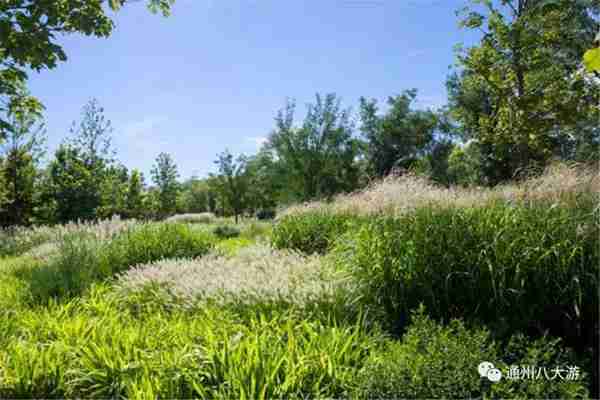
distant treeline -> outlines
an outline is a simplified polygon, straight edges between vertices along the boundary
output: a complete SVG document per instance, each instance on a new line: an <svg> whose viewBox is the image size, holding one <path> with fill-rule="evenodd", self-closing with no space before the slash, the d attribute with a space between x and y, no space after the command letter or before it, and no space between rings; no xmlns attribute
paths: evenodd
<svg viewBox="0 0 600 400"><path fill-rule="evenodd" d="M7 106L0 108L0 216L1 226L61 223L65 221L99 219L118 215L129 218L162 218L177 213L213 212L225 216L251 215L270 216L277 206L315 199L326 199L340 193L353 191L395 171L410 171L427 176L440 185L496 185L541 170L554 159L581 162L597 162L599 158L600 130L600 78L584 68L583 55L591 47L599 27L598 18L600 7L596 2L556 1L547 2L494 1L462 10L461 26L483 33L480 42L471 47L457 50L456 65L447 80L448 98L446 105L434 111L415 108L417 92L411 89L390 97L383 106L373 99L360 98L358 110L351 112L335 94L317 94L303 121L295 120L295 103L290 99L276 115L275 125L261 149L253 156L237 156L225 151L216 157L217 172L205 178L191 178L181 184L173 156L163 153L158 155L151 173L152 186L148 185L139 170L129 170L117 160L111 142L112 128L101 107L95 99L84 106L80 121L73 124L70 137L60 146L43 167L40 161L45 152L45 134L42 114L34 107L23 80L8 81L11 90L0 89ZM12 71L10 66L0 72Z"/></svg>

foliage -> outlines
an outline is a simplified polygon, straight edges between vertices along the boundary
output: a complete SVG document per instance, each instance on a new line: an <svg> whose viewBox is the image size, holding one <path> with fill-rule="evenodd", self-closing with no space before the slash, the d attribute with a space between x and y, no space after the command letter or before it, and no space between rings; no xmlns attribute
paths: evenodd
<svg viewBox="0 0 600 400"><path fill-rule="evenodd" d="M110 121L105 118L103 109L96 99L92 99L82 108L82 120L78 123L74 122L71 131L71 138L59 147L49 167L50 175L50 186L47 190L49 198L55 201L56 207L56 217L59 222L64 222L91 219L102 217L108 217L115 214L113 207L123 207L123 176L124 172L123 168L114 165L114 151L111 145L111 137L112 129Z"/></svg>
<svg viewBox="0 0 600 400"><path fill-rule="evenodd" d="M142 173L138 170L135 169L131 171L127 188L125 204L126 202L125 213L126 217L139 218L145 215L144 198L144 178Z"/></svg>
<svg viewBox="0 0 600 400"><path fill-rule="evenodd" d="M275 248L282 249L286 248L298 250L307 253L323 253L331 249L336 239L345 232L355 225L359 225L364 220L358 217L347 214L334 214L316 211L314 212L309 212L299 215L288 215L284 216L277 221L273 229L272 236L272 243Z"/></svg>
<svg viewBox="0 0 600 400"><path fill-rule="evenodd" d="M240 156L235 160L230 152L227 150L218 155L218 159L214 162L217 166L218 170L217 174L212 175L211 183L216 193L220 196L223 208L231 208L237 224L239 215L244 211L248 204L249 178L247 167L247 161L244 156Z"/></svg>
<svg viewBox="0 0 600 400"><path fill-rule="evenodd" d="M353 128L350 119L349 111L341 109L341 101L335 94L317 95L314 104L307 105L307 113L302 126L294 127L295 103L289 100L284 109L279 111L276 118L276 128L269 137L268 145L275 153L285 173L288 190L294 191L298 199L303 200L329 196L342 191L354 190L358 181L357 170L353 161L358 153L358 144L352 137Z"/></svg>
<svg viewBox="0 0 600 400"><path fill-rule="evenodd" d="M56 208L55 212L56 220L64 222L82 220L89 220L94 218L100 202L97 178L89 168L85 165L84 160L79 150L63 144L57 150L49 166L50 183L47 189L49 198L53 200Z"/></svg>
<svg viewBox="0 0 600 400"><path fill-rule="evenodd" d="M596 48L588 50L584 55L584 64L587 71L591 73L595 72L600 74L600 29L595 38L595 42L597 46Z"/></svg>
<svg viewBox="0 0 600 400"><path fill-rule="evenodd" d="M218 237L224 239L238 237L241 233L239 229L233 226L227 225L218 225L213 231L214 235Z"/></svg>
<svg viewBox="0 0 600 400"><path fill-rule="evenodd" d="M191 316L179 313L152 312L143 321L120 311L116 300L90 299L84 306L67 305L53 308L41 315L28 313L20 318L27 341L11 340L2 350L3 378L0 389L2 397L26 397L33 394L37 397L212 398L225 399L235 397L264 399L278 397L338 397L347 395L346 391L373 342L360 325L345 327L331 326L281 314L270 317L248 315L248 322L238 322L230 313L212 309ZM69 316L69 311L76 311L76 316Z"/></svg>
<svg viewBox="0 0 600 400"><path fill-rule="evenodd" d="M317 256L304 256L294 252L274 250L264 245L251 245L251 242L236 239L223 246L221 241L217 247L221 252L198 259L164 260L132 268L119 277L118 287L126 293L145 291L150 286L162 291L165 298L174 296L173 302L186 304L193 306L198 303L241 304L251 305L275 302L286 302L300 308L316 301L325 301L332 297L336 288L332 273L328 274L325 266Z"/></svg>
<svg viewBox="0 0 600 400"><path fill-rule="evenodd" d="M0 195L0 226L27 225L34 221L35 208L40 199L36 192L39 174L37 168L44 151L43 147L46 139L44 125L39 115L26 109L14 108L7 113L5 120L9 122L9 126L5 129L0 129L0 173L3 189Z"/></svg>
<svg viewBox="0 0 600 400"><path fill-rule="evenodd" d="M414 314L409 329L400 342L388 342L380 349L371 353L359 376L355 396L359 398L586 398L588 395L584 379L570 381L562 380L507 380L508 365L527 365L551 368L558 366L576 365L573 360L563 357L563 350L556 346L557 341L543 340L532 342L521 336L514 339L508 347L508 351L503 354L487 330L479 329L469 329L459 320L452 320L447 327L440 325L427 318L422 309ZM479 375L477 367L483 361L491 362L505 374L501 381L493 384ZM511 352L513 347L519 347L519 352Z"/></svg>
<svg viewBox="0 0 600 400"><path fill-rule="evenodd" d="M411 107L417 96L417 90L409 90L398 96L388 98L389 109L384 116L378 115L378 109L376 100L360 99L360 105L361 131L367 145L366 155L370 174L379 177L385 176L391 172L393 168L409 168L425 151L427 147L433 140L433 134L437 124L437 117L433 112L412 110Z"/></svg>
<svg viewBox="0 0 600 400"><path fill-rule="evenodd" d="M488 323L499 338L520 330L539 336L547 330L581 350L593 345L597 339L594 329L598 322L598 267L600 260L598 241L600 225L597 215L593 216L594 203L571 208L542 202L528 205L490 204L484 207L458 208L423 207L409 214L395 218L380 217L350 233L336 247L338 262L353 272L364 296L364 301L382 314L391 329L398 332L404 328L409 311L423 302L431 316L438 318L460 318Z"/></svg>
<svg viewBox="0 0 600 400"><path fill-rule="evenodd" d="M101 183L100 192L100 206L96 212L97 216L103 219L111 218L116 215L120 216L129 214L126 205L128 193L127 193L129 181L128 172L126 167L121 165L112 165L106 169Z"/></svg>
<svg viewBox="0 0 600 400"><path fill-rule="evenodd" d="M270 220L274 219L276 215L276 211L272 209L259 209L256 214L256 218L259 220Z"/></svg>
<svg viewBox="0 0 600 400"><path fill-rule="evenodd" d="M203 256L213 247L214 241L209 234L192 231L189 227L179 224L149 224L129 229L104 243L83 233L67 235L60 240L58 253L45 266L22 273L30 281L32 294L36 302L44 302L51 298L60 299L68 298L81 293L93 283L106 279L135 265L154 261L165 258L190 257Z"/></svg>
<svg viewBox="0 0 600 400"><path fill-rule="evenodd" d="M179 188L179 183L177 180L179 176L176 165L170 154L166 153L160 153L157 157L151 172L153 180L157 188L158 212L160 216L164 217L174 214L176 210L176 205Z"/></svg>
<svg viewBox="0 0 600 400"><path fill-rule="evenodd" d="M458 56L459 70L450 79L448 83L450 113L456 120L465 139L476 139L481 152L483 174L489 185L508 180L533 164L543 168L553 155L569 159L580 159L577 149L585 145L598 147L600 133L598 129L598 83L577 72L581 63L581 58L598 26L591 15L599 6L593 2L562 0L550 2L537 2L520 0L500 1L472 2L482 5L482 11L477 7L465 8L461 25L467 28L484 32L480 43L464 50Z"/></svg>
<svg viewBox="0 0 600 400"><path fill-rule="evenodd" d="M203 213L193 214L178 214L171 217L166 220L169 222L175 222L195 224L208 224L213 222L216 218L214 214L207 212Z"/></svg>

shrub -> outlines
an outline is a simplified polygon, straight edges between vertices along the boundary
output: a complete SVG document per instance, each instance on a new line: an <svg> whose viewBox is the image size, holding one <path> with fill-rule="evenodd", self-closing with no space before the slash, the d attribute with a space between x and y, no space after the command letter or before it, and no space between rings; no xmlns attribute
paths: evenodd
<svg viewBox="0 0 600 400"><path fill-rule="evenodd" d="M227 239L237 237L240 235L240 231L238 228L228 225L221 225L216 227L213 231L214 234L219 238L223 239Z"/></svg>
<svg viewBox="0 0 600 400"><path fill-rule="evenodd" d="M432 316L443 319L457 317L487 323L500 338L519 331L539 336L549 329L551 334L564 338L566 343L580 349L597 345L598 308L599 220L591 218L590 209L549 206L545 204L515 207L504 204L496 205L467 209L427 207L397 218L378 218L341 241L336 251L337 260L352 272L361 288L365 301L382 314L389 326L399 333L405 324L406 314L423 302Z"/></svg>
<svg viewBox="0 0 600 400"><path fill-rule="evenodd" d="M276 211L273 209L262 209L256 212L256 218L259 220L270 220L274 219L276 215Z"/></svg>
<svg viewBox="0 0 600 400"><path fill-rule="evenodd" d="M476 328L468 329L460 320L454 320L446 327L432 321L421 311L415 314L411 325L401 341L389 341L377 351L371 353L358 377L355 394L357 398L577 398L588 396L584 379L570 381L528 380L512 380L506 378L510 365L546 367L564 366L574 361L569 354L557 347L557 340L543 339L534 343L519 336L507 347L509 358L498 353L499 346L492 340L488 330ZM494 383L479 375L478 366L483 361L490 362L504 374L500 382Z"/></svg>
<svg viewBox="0 0 600 400"><path fill-rule="evenodd" d="M298 250L307 253L324 253L330 249L337 238L352 227L360 223L366 219L348 214L336 214L316 211L307 213L286 215L277 222L273 229L272 236L272 243L274 247L281 249L285 248Z"/></svg>

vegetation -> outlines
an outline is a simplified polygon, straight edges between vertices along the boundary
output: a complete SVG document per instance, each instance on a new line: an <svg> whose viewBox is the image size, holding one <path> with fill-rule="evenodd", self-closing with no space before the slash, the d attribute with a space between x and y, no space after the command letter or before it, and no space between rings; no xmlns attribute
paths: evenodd
<svg viewBox="0 0 600 400"><path fill-rule="evenodd" d="M483 33L472 47L459 49L455 68L448 78L448 104L437 110L419 108L414 88L390 97L381 111L376 100L361 96L356 114L334 93L316 95L299 124L293 98L276 115L274 128L256 155L217 154L216 173L181 181L174 156L159 153L147 184L142 173L121 164L112 145L112 125L99 101L90 99L65 140L44 164L40 159L46 148L42 105L26 90L26 71L53 68L67 58L54 35L77 32L101 37L110 35L113 24L107 13L129 3L125 0L32 1L12 0L0 6L0 398L586 398L599 396L600 184L598 169L600 149L600 79L597 1L472 0L460 15L462 27ZM553 379L515 379L514 374L527 366L566 373ZM504 375L496 383L480 374L478 364L490 361ZM173 0L149 0L150 7L167 15Z"/></svg>

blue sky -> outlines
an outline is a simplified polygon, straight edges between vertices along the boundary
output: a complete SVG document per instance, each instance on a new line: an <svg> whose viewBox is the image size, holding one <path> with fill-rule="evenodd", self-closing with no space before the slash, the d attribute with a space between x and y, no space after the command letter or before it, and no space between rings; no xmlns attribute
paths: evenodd
<svg viewBox="0 0 600 400"><path fill-rule="evenodd" d="M141 169L149 180L149 171L157 154L162 151L171 153L177 162L181 177L203 176L212 171L215 155L226 148L235 153L254 153L274 126L273 117L288 97L296 98L299 113L316 93L334 92L341 96L345 106L356 108L360 96L383 99L409 88L419 89L419 107L437 107L445 102L445 79L454 60L453 47L458 43L471 43L474 34L459 29L455 13L467 0L177 0L170 18L150 14L142 3L132 3L115 15L116 28L110 38L102 39L80 36L70 36L59 39L70 59L53 70L30 74L30 90L45 103L49 147L52 152L68 132L72 121L79 119L81 108L92 96L99 100L114 128L113 137L119 159L128 167Z"/></svg>

